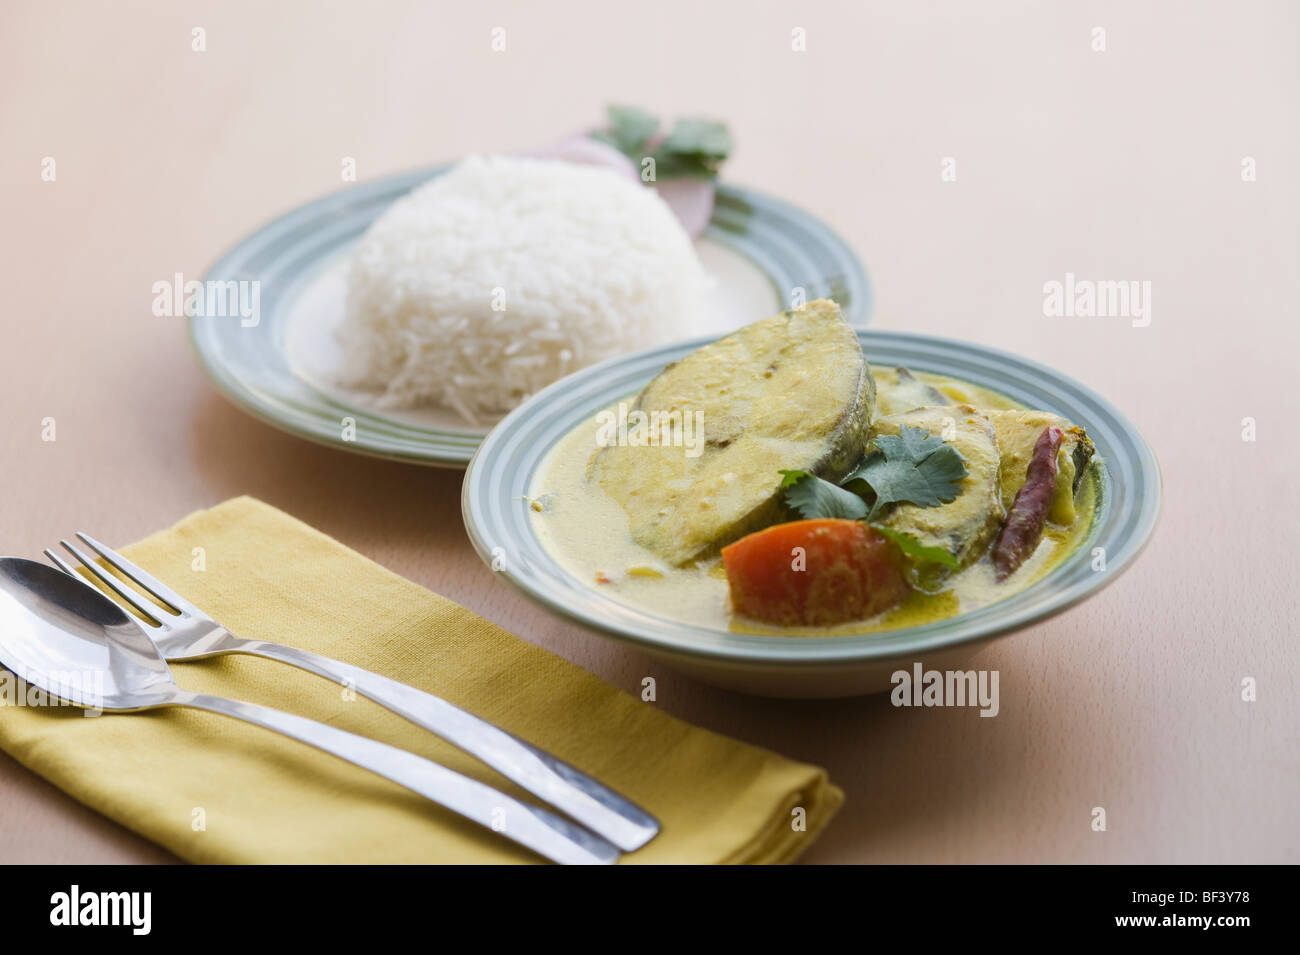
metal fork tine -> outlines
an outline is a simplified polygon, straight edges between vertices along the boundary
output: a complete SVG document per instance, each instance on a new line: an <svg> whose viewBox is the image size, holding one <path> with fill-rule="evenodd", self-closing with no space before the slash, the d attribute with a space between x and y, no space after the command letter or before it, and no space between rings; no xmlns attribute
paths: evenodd
<svg viewBox="0 0 1300 955"><path fill-rule="evenodd" d="M43 552L56 567L69 576L82 583L93 586L86 576L80 573L72 566L49 548L45 548ZM104 576L97 571L93 571L96 577L103 580ZM134 600L130 602L139 610L139 606L135 604ZM68 546L66 540L63 546Z"/></svg>
<svg viewBox="0 0 1300 955"><path fill-rule="evenodd" d="M167 605L178 614L186 612L198 615L199 611L193 605L162 583L108 547L83 532L77 531L76 536L92 548L107 562L154 597Z"/></svg>
<svg viewBox="0 0 1300 955"><path fill-rule="evenodd" d="M80 574L69 564L48 548L44 548L43 552L57 568L75 579L84 581L84 577Z"/></svg>
<svg viewBox="0 0 1300 955"><path fill-rule="evenodd" d="M60 544L77 558L84 567L130 605L153 626L160 625L165 614L161 614L157 608L150 609L143 605L135 595L122 585L89 557L65 539L61 539Z"/></svg>

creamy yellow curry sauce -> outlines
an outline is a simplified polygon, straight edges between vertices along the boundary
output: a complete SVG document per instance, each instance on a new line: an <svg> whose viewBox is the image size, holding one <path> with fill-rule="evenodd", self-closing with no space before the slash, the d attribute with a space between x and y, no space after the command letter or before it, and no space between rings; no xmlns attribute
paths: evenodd
<svg viewBox="0 0 1300 955"><path fill-rule="evenodd" d="M626 511L589 474L590 459L599 451L597 415L575 429L547 454L530 488L528 506L538 536L560 564L574 576L627 605L660 616L708 628L753 634L824 636L880 632L932 622L976 609L1016 593L1055 567L1088 537L1099 499L1097 469L1089 466L1074 498L1074 520L1067 527L1049 521L1033 554L1007 579L998 583L988 554L948 577L939 593L912 591L900 604L870 619L828 627L775 627L734 615L729 605L728 583L719 556L710 557L688 566L672 566L633 540ZM963 381L917 372L915 378L945 394L956 405L967 404L981 410L1020 409L1024 407L995 392ZM899 381L895 369L872 367L883 404ZM780 482L780 474L771 474L773 487Z"/></svg>

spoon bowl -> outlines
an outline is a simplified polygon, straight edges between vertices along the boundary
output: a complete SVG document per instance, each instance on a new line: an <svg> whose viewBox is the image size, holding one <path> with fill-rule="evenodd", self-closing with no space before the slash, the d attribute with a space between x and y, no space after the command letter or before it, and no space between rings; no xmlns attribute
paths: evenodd
<svg viewBox="0 0 1300 955"><path fill-rule="evenodd" d="M70 704L92 709L128 711L154 707L172 702L181 691L174 682L165 659L149 637L121 607L89 585L44 564L24 558L4 557L0 559L0 662L26 682Z"/></svg>

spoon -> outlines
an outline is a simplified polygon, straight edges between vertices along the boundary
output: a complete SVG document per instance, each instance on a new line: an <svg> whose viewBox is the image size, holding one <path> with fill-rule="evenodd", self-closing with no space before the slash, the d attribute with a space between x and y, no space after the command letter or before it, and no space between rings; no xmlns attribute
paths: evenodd
<svg viewBox="0 0 1300 955"><path fill-rule="evenodd" d="M288 736L385 777L558 863L615 863L620 853L615 846L559 816L512 798L488 786L407 751L273 708L186 691L174 682L165 659L146 632L124 610L98 590L47 565L22 558L0 557L0 663L26 682L63 701L83 708L113 712L134 712L172 706L190 707L239 719Z"/></svg>

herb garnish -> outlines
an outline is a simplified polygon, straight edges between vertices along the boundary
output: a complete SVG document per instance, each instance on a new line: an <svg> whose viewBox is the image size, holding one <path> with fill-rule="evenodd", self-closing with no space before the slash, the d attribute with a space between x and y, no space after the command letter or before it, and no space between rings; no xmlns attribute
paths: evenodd
<svg viewBox="0 0 1300 955"><path fill-rule="evenodd" d="M637 107L611 105L607 110L608 129L593 131L591 137L612 146L639 164L647 156L654 159L657 179L683 177L716 179L720 165L728 156L733 146L727 125L717 121L697 118L680 118L652 152L647 147L659 130L660 122L655 116Z"/></svg>
<svg viewBox="0 0 1300 955"><path fill-rule="evenodd" d="M842 486L799 470L781 470L785 503L804 519L838 518L864 521L897 544L903 553L920 563L938 563L956 570L957 559L944 548L922 544L915 536L876 523L886 508L895 503L910 503L925 508L953 501L961 493L960 482L968 473L963 459L955 447L924 430L903 424L899 435L878 435L868 456L845 480Z"/></svg>
<svg viewBox="0 0 1300 955"><path fill-rule="evenodd" d="M835 518L855 520L865 519L868 514L867 505L861 497L852 491L801 470L781 470L782 480L780 487L784 490L784 502L805 519L818 519Z"/></svg>
<svg viewBox="0 0 1300 955"><path fill-rule="evenodd" d="M882 524L875 523L868 525L897 544L905 555L914 559L918 563L937 563L954 570L958 569L958 561L954 555L942 547L923 544L919 539L909 533L892 529Z"/></svg>
<svg viewBox="0 0 1300 955"><path fill-rule="evenodd" d="M875 520L887 505L906 502L922 507L929 507L953 501L962 492L959 483L967 474L964 461L956 448L925 430L903 424L898 435L879 435L873 441L876 452L870 454L842 483L856 493L869 492L874 496L869 518Z"/></svg>

